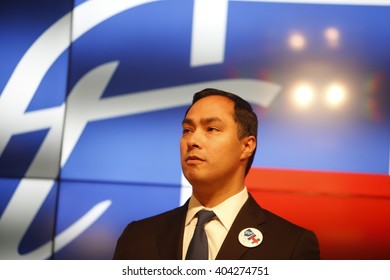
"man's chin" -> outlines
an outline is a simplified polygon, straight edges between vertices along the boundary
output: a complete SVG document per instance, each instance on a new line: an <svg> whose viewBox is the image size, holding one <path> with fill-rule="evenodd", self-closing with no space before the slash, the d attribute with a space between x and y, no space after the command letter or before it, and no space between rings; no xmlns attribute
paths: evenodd
<svg viewBox="0 0 390 280"><path fill-rule="evenodd" d="M193 186L195 185L207 183L209 177L201 174L199 172L193 171L189 171L191 172L185 172L183 173L185 178L186 178L189 183Z"/></svg>

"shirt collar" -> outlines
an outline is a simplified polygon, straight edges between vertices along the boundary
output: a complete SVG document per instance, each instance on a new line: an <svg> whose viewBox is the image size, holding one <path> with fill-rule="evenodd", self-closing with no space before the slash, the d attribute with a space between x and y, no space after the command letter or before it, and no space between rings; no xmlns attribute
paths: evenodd
<svg viewBox="0 0 390 280"><path fill-rule="evenodd" d="M234 195L216 206L212 208L206 208L192 195L190 199L186 218L185 225L186 227L192 221L198 211L202 209L210 210L214 211L214 212L219 220L226 229L229 230L233 223L237 215L241 208L249 197L246 187L244 187L242 191Z"/></svg>

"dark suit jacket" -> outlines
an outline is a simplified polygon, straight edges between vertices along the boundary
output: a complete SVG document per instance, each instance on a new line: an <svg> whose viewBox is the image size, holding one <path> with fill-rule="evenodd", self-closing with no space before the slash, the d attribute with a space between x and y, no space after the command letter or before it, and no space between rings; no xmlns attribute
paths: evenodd
<svg viewBox="0 0 390 280"><path fill-rule="evenodd" d="M250 194L248 199L239 212L221 247L216 259L226 259L230 260L239 259L250 259L254 260L263 259L277 260L296 259L319 259L320 257L318 241L314 233L296 225L260 207ZM184 227L188 204L188 200L185 205L167 212L143 220L132 222L127 226L118 240L113 259L164 260L182 259L182 250ZM263 235L263 241L259 246L252 248L243 247L237 238L241 230L248 227L253 228L257 228Z"/></svg>

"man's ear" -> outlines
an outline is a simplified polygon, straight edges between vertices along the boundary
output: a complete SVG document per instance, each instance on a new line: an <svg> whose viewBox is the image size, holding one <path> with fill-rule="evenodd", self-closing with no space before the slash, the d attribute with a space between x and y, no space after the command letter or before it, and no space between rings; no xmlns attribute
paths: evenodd
<svg viewBox="0 0 390 280"><path fill-rule="evenodd" d="M242 143L243 147L241 160L242 159L244 160L249 158L253 153L256 147L257 143L256 138L253 136L247 136L242 139Z"/></svg>

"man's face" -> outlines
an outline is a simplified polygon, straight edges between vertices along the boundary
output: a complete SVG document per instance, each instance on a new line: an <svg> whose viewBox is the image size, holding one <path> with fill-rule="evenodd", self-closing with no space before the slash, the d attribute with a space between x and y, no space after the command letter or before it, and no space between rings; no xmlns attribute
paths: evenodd
<svg viewBox="0 0 390 280"><path fill-rule="evenodd" d="M246 162L243 153L244 146L243 141L238 139L237 129L237 125L233 118L234 112L234 103L228 98L221 96L208 96L197 101L188 112L183 122L183 134L180 142L181 162L183 172L188 181L193 185L206 183L212 184L218 182L222 184L233 178L236 178L238 173L242 172L245 168Z"/></svg>

